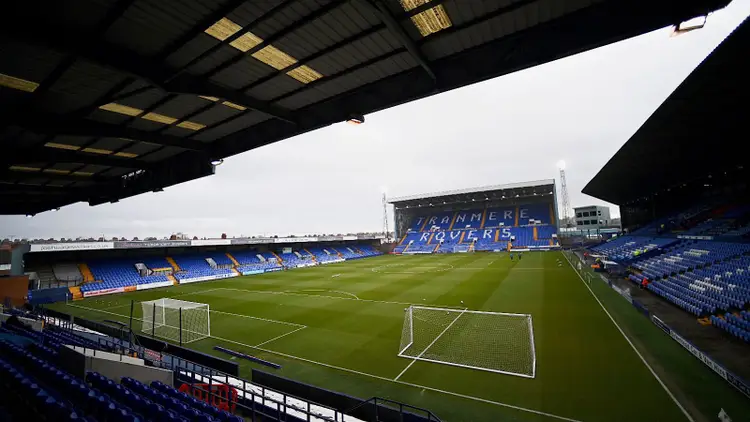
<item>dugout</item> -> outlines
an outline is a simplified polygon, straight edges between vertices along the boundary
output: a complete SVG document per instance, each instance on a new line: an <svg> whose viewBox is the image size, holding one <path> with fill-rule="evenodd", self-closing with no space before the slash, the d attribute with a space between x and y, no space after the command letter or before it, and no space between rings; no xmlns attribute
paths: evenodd
<svg viewBox="0 0 750 422"><path fill-rule="evenodd" d="M746 80L750 70L750 62L743 60L750 42L750 23L746 19L691 73L585 187L582 192L620 206L623 227L632 230L659 218L699 203L747 204L750 200L748 185L750 174L742 142L745 136L750 88Z"/></svg>

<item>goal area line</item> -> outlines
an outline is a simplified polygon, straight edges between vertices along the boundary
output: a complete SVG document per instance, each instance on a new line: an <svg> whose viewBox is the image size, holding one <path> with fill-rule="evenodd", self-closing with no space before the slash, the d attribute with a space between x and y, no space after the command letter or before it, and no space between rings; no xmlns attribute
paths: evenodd
<svg viewBox="0 0 750 422"><path fill-rule="evenodd" d="M415 304L411 307L415 309L420 309L436 311L461 312L459 313L474 314L497 315L505 316L526 317L531 318L531 314L511 313L488 311L469 310L464 308L452 308L446 309L446 307L438 307L424 306L417 304Z"/></svg>
<svg viewBox="0 0 750 422"><path fill-rule="evenodd" d="M416 361L420 361L500 374L532 379L536 377L536 352L532 316L528 314L471 310L465 308L461 310L427 306L413 305L405 309L404 322L399 350L396 356L412 360L393 380L397 380L409 370ZM452 352L444 350L446 346L458 342L467 334L483 338L503 333L510 328L514 331L500 343L480 341L475 345L490 357L499 350L511 348L516 352L519 345L526 348L517 355L500 357L500 360L492 361L483 360L474 353ZM482 322L488 318L500 318L496 324L502 324L506 321L514 321L501 328L502 333L492 331L493 327L482 326ZM424 332L426 325L432 326ZM447 339L440 342L444 335ZM477 333L471 330L480 329ZM461 325L456 323L462 319Z"/></svg>
<svg viewBox="0 0 750 422"><path fill-rule="evenodd" d="M347 373L366 377L392 383L460 398L527 413L543 416L548 418L570 422L583 422L581 420L538 410L492 400L428 386L400 380L395 380L386 377L326 363L294 355L240 342L235 340L226 339L212 335L211 339L234 344L251 348L279 356ZM125 318L130 316L108 311L79 305L67 304L69 306L91 311L104 313Z"/></svg>
<svg viewBox="0 0 750 422"><path fill-rule="evenodd" d="M434 363L470 369L515 376L532 379L535 378L535 368L532 375L524 374L499 370L489 369L482 367L480 367L443 361L420 357L416 357L405 355L400 354L397 356L410 359L414 361L421 361ZM400 375L393 380L396 380L410 367L413 362L411 362Z"/></svg>

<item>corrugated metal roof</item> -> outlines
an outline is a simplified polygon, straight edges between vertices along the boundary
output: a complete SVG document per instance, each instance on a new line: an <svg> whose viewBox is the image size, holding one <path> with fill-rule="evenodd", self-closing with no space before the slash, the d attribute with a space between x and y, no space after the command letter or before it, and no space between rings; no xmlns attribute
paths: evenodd
<svg viewBox="0 0 750 422"><path fill-rule="evenodd" d="M349 118L352 113L366 113L591 48L724 6L729 0L689 0L667 5L642 0L531 0L468 2L461 0L434 0L406 12L398 0L283 0L252 2L237 0L80 0L73 9L60 2L44 3L30 0L15 2L0 15L0 140L7 148L0 157L0 182L11 180L15 182L95 184L87 194L92 205L153 190L155 182L166 186L214 173L209 162ZM0 213L36 212L64 205L80 197L72 196L23 207L20 200L9 206L0 205ZM148 182L119 183L119 176L134 166L148 167L141 160L160 165L143 169L149 172ZM27 166L35 155L46 159L33 175L10 169ZM577 37L550 38L541 25L553 21L557 33L576 33ZM428 22L433 6L446 13L440 22ZM535 53L498 59L517 47ZM84 162L70 169L75 178L60 172L75 160Z"/></svg>

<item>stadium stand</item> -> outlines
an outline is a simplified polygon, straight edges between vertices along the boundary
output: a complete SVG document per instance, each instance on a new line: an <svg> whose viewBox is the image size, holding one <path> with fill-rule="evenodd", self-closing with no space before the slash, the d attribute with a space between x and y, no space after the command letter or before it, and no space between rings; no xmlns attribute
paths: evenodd
<svg viewBox="0 0 750 422"><path fill-rule="evenodd" d="M671 238L661 238L637 236L625 236L613 240L604 244L591 248L593 252L602 254L615 261L627 261L640 256L650 251L673 244L678 240Z"/></svg>
<svg viewBox="0 0 750 422"><path fill-rule="evenodd" d="M237 260L239 264L238 269L240 272L245 271L263 271L268 269L281 268L281 266L275 258L269 259L256 251L244 251L242 252L232 252L232 256Z"/></svg>
<svg viewBox="0 0 750 422"><path fill-rule="evenodd" d="M113 289L128 288L155 283L171 282L208 277L234 276L240 274L254 274L286 268L293 268L380 255L380 251L369 245L352 244L348 246L322 247L297 250L290 253L277 254L271 251L260 252L256 250L234 251L228 253L215 251L191 252L168 257L162 256L154 256L102 259L79 264L63 264L51 266L38 266L39 270L48 269L48 274L44 272L47 282L40 283L41 290L60 286L58 280L74 279L77 283L82 281L79 292L85 296L96 294L95 292ZM85 268L91 277L86 278L82 274L81 268Z"/></svg>
<svg viewBox="0 0 750 422"><path fill-rule="evenodd" d="M232 274L232 268L212 268L206 260L204 254L196 253L189 254L172 256L182 270L174 275L179 280L189 279L190 278Z"/></svg>
<svg viewBox="0 0 750 422"><path fill-rule="evenodd" d="M135 266L136 262L131 260L101 260L87 263L93 274L95 281L81 285L81 292L87 292L106 289L113 289L152 283L170 281L165 274L156 274L141 276L137 271Z"/></svg>
<svg viewBox="0 0 750 422"><path fill-rule="evenodd" d="M62 281L82 281L83 277L79 269L77 264L71 263L65 263L63 264L57 264L53 266L53 271L56 279Z"/></svg>
<svg viewBox="0 0 750 422"><path fill-rule="evenodd" d="M556 238L557 228L551 225L534 225L534 226L475 229L469 229L445 231L423 232L412 232L407 234L399 245L394 248L394 253L426 253L435 251L442 252L463 252L472 249L479 251L506 250L510 240L513 248L547 248L557 245Z"/></svg>
<svg viewBox="0 0 750 422"><path fill-rule="evenodd" d="M424 215L415 217L408 232L421 232L469 229L476 229L536 225L554 225L552 206L546 203L536 204L513 206L508 206L499 208L462 210L454 212L444 212L431 215Z"/></svg>
<svg viewBox="0 0 750 422"><path fill-rule="evenodd" d="M624 236L592 248L592 252L604 255L609 259L629 265L628 279L697 317L707 317L711 324L744 341L750 341L750 327L747 323L747 308L750 304L750 244L744 243L742 237L745 233L745 218L748 208L744 206L723 206L713 203L699 205L648 224L631 235Z"/></svg>
<svg viewBox="0 0 750 422"><path fill-rule="evenodd" d="M0 341L0 384L5 392L2 396L2 407L11 412L9 420L49 420L78 422L95 421L138 422L142 421L205 422L217 421L228 422L242 422L242 418L216 406L211 405L157 381L153 381L150 386L128 377L123 377L119 383L96 372L87 372L84 380L62 369L59 350L64 344L100 350L105 349L102 345L68 331L46 328L41 333L5 324L0 330L3 337Z"/></svg>
<svg viewBox="0 0 750 422"><path fill-rule="evenodd" d="M318 247L314 248L308 248L308 251L314 255L317 262L322 263L340 262L344 259L332 248L324 247Z"/></svg>

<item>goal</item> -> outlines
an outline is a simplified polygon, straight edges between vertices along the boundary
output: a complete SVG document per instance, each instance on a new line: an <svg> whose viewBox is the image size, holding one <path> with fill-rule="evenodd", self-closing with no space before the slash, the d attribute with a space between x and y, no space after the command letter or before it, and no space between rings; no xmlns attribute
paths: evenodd
<svg viewBox="0 0 750 422"><path fill-rule="evenodd" d="M411 359L530 378L535 378L536 361L532 319L530 315L466 310L460 309L413 306L406 308L398 356Z"/></svg>
<svg viewBox="0 0 750 422"><path fill-rule="evenodd" d="M142 302L142 332L154 336L181 343L190 343L210 336L210 312L208 304L165 298L150 301Z"/></svg>

